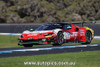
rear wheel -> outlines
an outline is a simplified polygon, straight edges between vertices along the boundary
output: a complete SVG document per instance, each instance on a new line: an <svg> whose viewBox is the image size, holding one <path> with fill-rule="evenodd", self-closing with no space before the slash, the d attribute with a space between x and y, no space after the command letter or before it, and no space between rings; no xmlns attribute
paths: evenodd
<svg viewBox="0 0 100 67"><path fill-rule="evenodd" d="M55 44L52 45L54 46L61 46L64 42L64 36L63 31L59 31L61 32L58 32L57 37L57 43Z"/></svg>
<svg viewBox="0 0 100 67"><path fill-rule="evenodd" d="M90 44L93 38L92 37L92 33L89 31L87 31L85 35L86 41L86 43L81 43L84 44Z"/></svg>

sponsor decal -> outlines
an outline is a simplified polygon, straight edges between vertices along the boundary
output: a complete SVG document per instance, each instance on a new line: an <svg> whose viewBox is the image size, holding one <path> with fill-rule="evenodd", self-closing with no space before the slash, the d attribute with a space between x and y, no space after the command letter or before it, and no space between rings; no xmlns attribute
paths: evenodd
<svg viewBox="0 0 100 67"><path fill-rule="evenodd" d="M70 39L71 37L75 37L75 39L78 35L78 32L73 32L72 34L68 32L66 33L65 31L64 36L65 34L64 39Z"/></svg>
<svg viewBox="0 0 100 67"><path fill-rule="evenodd" d="M85 36L85 33L84 32L80 32L80 36Z"/></svg>
<svg viewBox="0 0 100 67"><path fill-rule="evenodd" d="M29 34L28 36L37 36L37 34L31 33L33 34Z"/></svg>
<svg viewBox="0 0 100 67"><path fill-rule="evenodd" d="M34 39L31 37L29 38L26 39L29 40Z"/></svg>
<svg viewBox="0 0 100 67"><path fill-rule="evenodd" d="M66 33L66 39L70 39L71 38L71 34L70 33Z"/></svg>
<svg viewBox="0 0 100 67"><path fill-rule="evenodd" d="M85 36L85 33L83 29L80 29L79 34L80 32L80 36Z"/></svg>

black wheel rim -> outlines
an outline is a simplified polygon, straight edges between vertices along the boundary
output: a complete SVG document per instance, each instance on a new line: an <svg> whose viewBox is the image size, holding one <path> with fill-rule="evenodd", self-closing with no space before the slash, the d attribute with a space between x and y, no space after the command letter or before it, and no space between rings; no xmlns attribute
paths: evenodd
<svg viewBox="0 0 100 67"><path fill-rule="evenodd" d="M87 42L91 42L92 38L92 34L89 32L86 33L86 38Z"/></svg>
<svg viewBox="0 0 100 67"><path fill-rule="evenodd" d="M64 36L63 33L59 33L58 39L58 43L61 44L62 44L64 40Z"/></svg>

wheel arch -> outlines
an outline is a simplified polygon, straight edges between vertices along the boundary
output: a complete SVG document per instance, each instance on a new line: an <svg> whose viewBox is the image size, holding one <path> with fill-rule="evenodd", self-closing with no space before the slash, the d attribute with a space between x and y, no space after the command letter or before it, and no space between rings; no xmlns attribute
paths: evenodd
<svg viewBox="0 0 100 67"><path fill-rule="evenodd" d="M93 40L94 38L94 32L91 28L87 27L84 27L86 30L87 31L91 32L92 36Z"/></svg>

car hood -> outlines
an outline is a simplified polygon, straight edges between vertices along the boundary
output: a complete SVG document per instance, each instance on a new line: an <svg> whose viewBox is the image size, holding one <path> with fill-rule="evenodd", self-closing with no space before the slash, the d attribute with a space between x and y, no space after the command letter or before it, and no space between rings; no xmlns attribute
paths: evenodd
<svg viewBox="0 0 100 67"><path fill-rule="evenodd" d="M39 34L37 33L41 33L52 32L56 33L62 29L55 29L53 30L48 30L36 31L29 31L27 30L22 33L25 34L29 34L34 33L32 34L36 33Z"/></svg>
<svg viewBox="0 0 100 67"><path fill-rule="evenodd" d="M23 33L27 34L34 33L38 33L36 34L41 33L52 32L53 32L53 30L49 30L47 31L24 31Z"/></svg>

